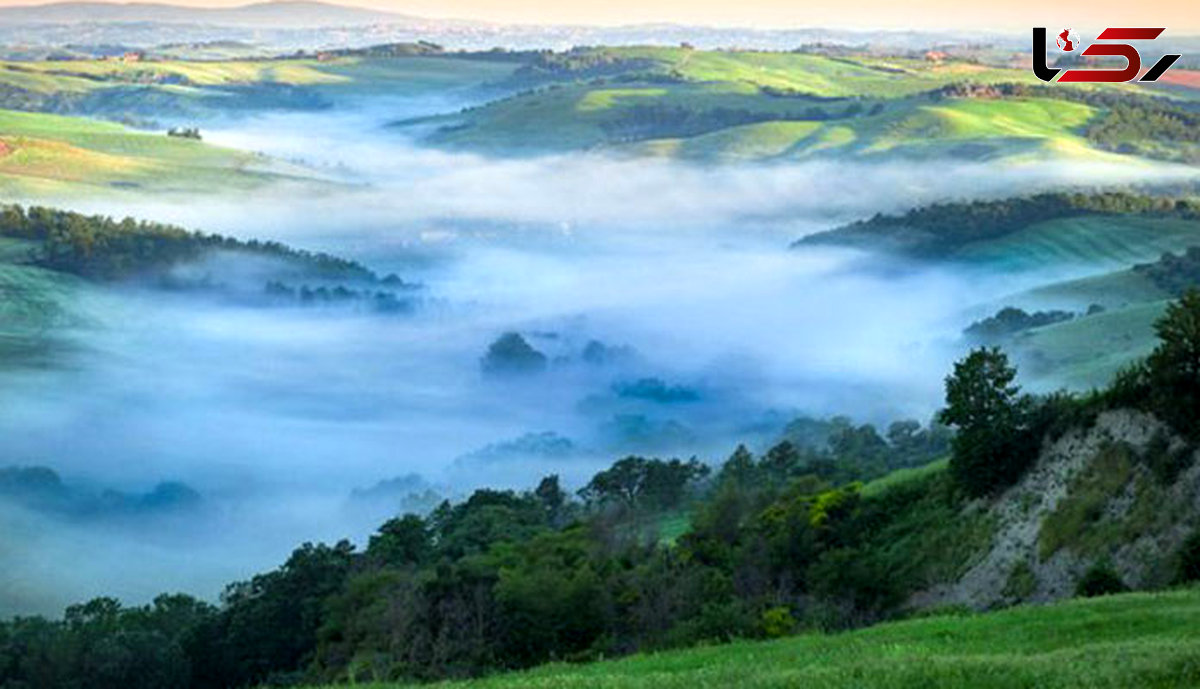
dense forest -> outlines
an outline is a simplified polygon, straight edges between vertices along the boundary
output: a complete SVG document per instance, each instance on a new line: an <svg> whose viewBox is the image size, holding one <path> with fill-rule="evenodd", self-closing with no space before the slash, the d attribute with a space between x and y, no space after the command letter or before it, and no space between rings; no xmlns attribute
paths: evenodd
<svg viewBox="0 0 1200 689"><path fill-rule="evenodd" d="M383 523L361 551L349 543L303 545L278 569L229 586L217 606L183 595L162 595L146 606L128 607L106 597L68 608L63 619L21 618L0 624L0 685L7 689L77 687L148 689L284 686L304 681L438 678L474 675L557 660L578 660L737 638L769 638L807 629L845 629L903 615L910 594L951 577L992 537L988 511L966 508L975 498L993 495L1015 482L1031 464L1044 440L1088 423L1106 408L1140 408L1161 417L1194 446L1200 434L1194 409L1200 408L1200 292L1187 292L1155 325L1161 342L1148 358L1123 372L1109 389L1083 396L1023 394L1015 384L1016 372L1000 349L978 348L957 363L946 381L946 405L938 420L955 428L953 438L914 423L896 424L883 439L872 427L807 420L789 429L790 438L827 438L818 451L801 451L787 439L758 456L741 446L717 469L694 460L625 457L595 476L572 497L552 475L527 492L479 490L457 505L445 501L427 515L405 514ZM914 479L874 488L859 480L880 470L922 465L944 450L949 441L949 470L924 470ZM1194 457L1189 451L1148 453L1142 460L1161 481L1172 481ZM1121 580L1097 566L1077 583L1083 595L1115 591ZM1197 538L1191 538L1175 558L1180 581L1197 575ZM662 539L657 524L680 511L689 515L690 527L675 539ZM860 462L874 452L880 465Z"/></svg>
<svg viewBox="0 0 1200 689"><path fill-rule="evenodd" d="M302 269L311 276L340 280L375 282L381 279L360 264L326 254L293 249L277 242L243 241L221 235L187 231L175 226L126 218L121 220L41 207L24 208L16 204L0 208L0 237L34 240L42 243L33 256L33 262L51 269L99 280L121 280L147 273L158 272L182 263L193 262L214 251L220 250L277 259Z"/></svg>
<svg viewBox="0 0 1200 689"><path fill-rule="evenodd" d="M1055 192L989 201L939 203L913 209L901 215L877 214L871 218L805 237L793 245L834 245L864 247L880 247L909 256L924 258L943 258L972 243L997 239L1039 222L1088 215L1122 215L1129 214L1179 218L1191 220L1200 219L1200 202L1186 198L1179 199L1126 192L1082 193Z"/></svg>

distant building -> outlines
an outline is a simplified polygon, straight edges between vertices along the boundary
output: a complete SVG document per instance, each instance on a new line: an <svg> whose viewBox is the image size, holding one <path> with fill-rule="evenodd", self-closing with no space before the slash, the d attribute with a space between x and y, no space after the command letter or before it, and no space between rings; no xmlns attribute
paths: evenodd
<svg viewBox="0 0 1200 689"><path fill-rule="evenodd" d="M936 63L940 63L949 58L948 54L944 52L935 50L929 50L924 55L924 59L929 62Z"/></svg>
<svg viewBox="0 0 1200 689"><path fill-rule="evenodd" d="M121 59L123 62L132 63L141 62L145 57L144 53L137 51L123 53Z"/></svg>

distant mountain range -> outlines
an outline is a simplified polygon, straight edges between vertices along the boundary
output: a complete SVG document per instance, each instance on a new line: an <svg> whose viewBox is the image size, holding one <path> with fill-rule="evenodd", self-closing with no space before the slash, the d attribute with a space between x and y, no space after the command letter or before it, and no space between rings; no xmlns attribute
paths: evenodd
<svg viewBox="0 0 1200 689"><path fill-rule="evenodd" d="M306 0L276 0L224 8L187 7L163 3L62 2L40 5L29 5L0 8L0 24L154 23L169 24L191 24L248 28L305 28L357 26L424 21L417 18L391 12Z"/></svg>
<svg viewBox="0 0 1200 689"><path fill-rule="evenodd" d="M126 2L68 1L45 4L0 7L0 55L12 59L37 59L59 55L53 49L105 46L149 48L166 44L240 41L268 51L326 48L350 48L382 43L427 40L452 49L486 49L498 46L515 49L546 48L561 50L578 45L670 45L686 42L700 48L743 48L785 50L813 42L894 50L923 50L936 45L963 44L962 35L955 32L847 30L813 27L782 29L756 29L741 27L711 27L664 23L608 27L573 25L510 25L463 19L437 19L311 0L273 0L223 8L188 7L160 2ZM1027 50L1028 38L1023 35L973 35L970 42L1004 50Z"/></svg>

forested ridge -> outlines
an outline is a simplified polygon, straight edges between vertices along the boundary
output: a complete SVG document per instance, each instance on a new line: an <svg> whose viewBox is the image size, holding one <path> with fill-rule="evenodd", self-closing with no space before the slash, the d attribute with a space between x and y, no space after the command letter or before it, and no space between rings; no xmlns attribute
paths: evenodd
<svg viewBox="0 0 1200 689"><path fill-rule="evenodd" d="M792 245L834 245L881 248L920 258L945 257L972 243L997 239L1039 222L1088 215L1139 215L1200 220L1200 202L1190 198L1176 198L1124 192L1083 193L1053 192L999 200L938 203L912 209L900 215L881 214L834 229L806 236Z"/></svg>
<svg viewBox="0 0 1200 689"><path fill-rule="evenodd" d="M717 468L692 460L627 457L598 473L572 497L552 475L527 492L479 489L461 503L444 502L427 515L400 515L381 525L361 551L348 542L303 545L278 569L229 585L217 606L183 595L163 595L147 606L127 607L108 597L71 607L62 620L23 618L0 624L0 687L203 688L292 685L300 682L461 677L561 660L580 660L743 638L769 638L806 630L840 630L905 615L913 593L955 579L990 545L996 517L985 508L987 501L1021 478L1047 440L1092 423L1107 409L1140 409L1164 420L1187 446L1129 458L1166 483L1189 468L1200 432L1194 411L1200 407L1200 292L1187 292L1158 322L1159 345L1149 357L1124 371L1110 388L1084 396L1024 394L1016 384L1016 372L1001 349L980 347L958 362L946 380L946 405L937 420L956 429L952 438L914 423L895 424L883 438L870 425L798 423L784 440L758 456L741 446ZM949 466L918 469L907 480L865 485L856 478L878 474L879 467L855 461L874 452L884 470L922 466L944 450L949 441ZM1200 536L1192 536L1177 552L1161 554L1163 566L1176 568L1176 582L1200 575ZM1121 579L1101 562L1076 584L1080 596L1122 589ZM656 523L681 511L690 514L690 527L674 541L659 539ZM803 450L803 438L822 434L826 443Z"/></svg>
<svg viewBox="0 0 1200 689"><path fill-rule="evenodd" d="M325 253L296 249L275 241L246 240L189 230L171 225L128 218L120 219L46 208L11 205L0 208L0 237L33 242L26 263L100 282L134 282L156 288L239 295L240 300L270 305L291 304L306 306L355 304L365 306L378 313L406 313L416 305L411 293L420 287L393 274L382 277L358 262ZM260 260L254 272L255 280L246 285L246 276L217 264L204 264L210 258ZM180 274L173 269L199 265L199 270Z"/></svg>
<svg viewBox="0 0 1200 689"><path fill-rule="evenodd" d="M244 241L220 235L186 230L176 226L127 218L116 220L110 217L39 207L24 208L18 205L9 205L0 210L0 237L34 240L41 243L31 257L34 263L48 268L99 280L119 280L163 270L178 264L196 261L208 253L219 250L278 259L302 268L313 276L336 280L377 281L379 277L359 263L326 254L294 249L278 242Z"/></svg>

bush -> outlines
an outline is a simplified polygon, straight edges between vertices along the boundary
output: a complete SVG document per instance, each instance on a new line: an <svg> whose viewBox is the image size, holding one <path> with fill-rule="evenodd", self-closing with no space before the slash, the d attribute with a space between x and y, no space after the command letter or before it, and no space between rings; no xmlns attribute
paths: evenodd
<svg viewBox="0 0 1200 689"><path fill-rule="evenodd" d="M762 615L761 622L763 635L768 638L778 638L789 635L796 629L796 621L791 612L786 606L777 606L766 610Z"/></svg>
<svg viewBox="0 0 1200 689"><path fill-rule="evenodd" d="M1188 583L1200 581L1200 529L1190 535L1181 546L1177 558L1177 583Z"/></svg>
<svg viewBox="0 0 1200 689"><path fill-rule="evenodd" d="M1076 584L1076 595L1083 597L1095 597L1127 592L1129 588L1107 562L1098 562L1090 567Z"/></svg>

